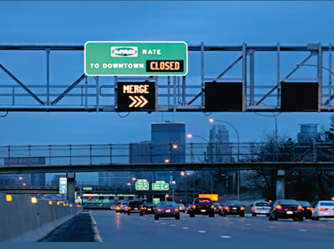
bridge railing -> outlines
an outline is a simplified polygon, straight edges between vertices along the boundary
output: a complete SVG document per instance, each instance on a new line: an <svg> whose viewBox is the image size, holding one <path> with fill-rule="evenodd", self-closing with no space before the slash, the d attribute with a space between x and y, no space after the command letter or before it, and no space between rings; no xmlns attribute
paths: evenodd
<svg viewBox="0 0 334 249"><path fill-rule="evenodd" d="M0 166L23 165L85 165L108 164L141 164L164 163L213 163L254 162L270 162L285 161L289 162L302 161L334 161L334 144L330 143L322 143L288 144L282 145L269 142L270 143L198 143L176 144L159 144L145 143L123 144L90 144L68 145L38 145L16 146L0 146Z"/></svg>

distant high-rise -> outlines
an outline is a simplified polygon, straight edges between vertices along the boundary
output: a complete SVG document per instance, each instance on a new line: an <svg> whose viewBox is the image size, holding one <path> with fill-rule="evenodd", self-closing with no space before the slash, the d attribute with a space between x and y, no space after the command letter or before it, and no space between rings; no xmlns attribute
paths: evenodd
<svg viewBox="0 0 334 249"><path fill-rule="evenodd" d="M126 187L128 183L133 184L132 179L132 177L135 175L131 172L103 172L98 174L98 182L100 186L111 186L117 188L122 188Z"/></svg>
<svg viewBox="0 0 334 249"><path fill-rule="evenodd" d="M137 164L150 163L152 159L151 154L152 154L151 147L151 141L140 141L140 143L134 143L130 144L129 149L129 163L132 164Z"/></svg>
<svg viewBox="0 0 334 249"><path fill-rule="evenodd" d="M207 149L207 158L209 162L231 162L231 149L229 139L229 133L225 126L220 124L217 124L213 125L210 131L209 138L209 143Z"/></svg>
<svg viewBox="0 0 334 249"><path fill-rule="evenodd" d="M300 131L297 135L297 142L300 143L307 143L315 141L316 138L320 135L317 130L317 128L318 124L300 124Z"/></svg>
<svg viewBox="0 0 334 249"><path fill-rule="evenodd" d="M186 138L185 123L181 122L160 122L158 123L152 123L151 126L152 157L152 163L185 163L185 142ZM173 181L177 181L180 176L178 172L173 173L169 172L157 172L158 180L163 180L167 182Z"/></svg>

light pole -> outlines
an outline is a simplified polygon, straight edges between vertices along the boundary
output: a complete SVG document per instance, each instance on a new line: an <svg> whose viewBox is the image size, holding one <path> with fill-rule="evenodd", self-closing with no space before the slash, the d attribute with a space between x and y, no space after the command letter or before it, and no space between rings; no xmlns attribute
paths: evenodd
<svg viewBox="0 0 334 249"><path fill-rule="evenodd" d="M209 122L213 123L214 122L221 122L227 124L234 129L235 132L237 136L237 160L239 163L240 157L239 159L240 151L240 141L239 134L237 130L232 124L228 122L223 120L219 120L209 119ZM239 201L240 197L240 172L238 169L237 178L237 198Z"/></svg>
<svg viewBox="0 0 334 249"><path fill-rule="evenodd" d="M188 134L187 135L188 138L197 137L203 139L208 145L209 146L210 146L211 148L210 143L207 139L203 137L198 135ZM213 184L212 177L212 173L210 170L210 183L211 195L213 192ZM195 188L195 180L194 176L193 175L193 184ZM193 194L195 197L195 189L194 187L193 190ZM211 149L212 152L212 147Z"/></svg>

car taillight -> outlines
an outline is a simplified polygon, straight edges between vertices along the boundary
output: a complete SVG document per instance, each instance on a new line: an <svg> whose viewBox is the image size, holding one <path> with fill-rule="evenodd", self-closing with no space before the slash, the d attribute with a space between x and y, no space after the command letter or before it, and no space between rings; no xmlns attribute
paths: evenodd
<svg viewBox="0 0 334 249"><path fill-rule="evenodd" d="M214 209L214 205L211 205L211 209Z"/></svg>
<svg viewBox="0 0 334 249"><path fill-rule="evenodd" d="M229 210L229 207L227 206L226 205L225 210Z"/></svg>
<svg viewBox="0 0 334 249"><path fill-rule="evenodd" d="M308 207L305 209L309 210L313 210L313 208L312 207Z"/></svg>
<svg viewBox="0 0 334 249"><path fill-rule="evenodd" d="M277 210L282 210L282 206L280 205L279 205L275 207Z"/></svg>
<svg viewBox="0 0 334 249"><path fill-rule="evenodd" d="M242 206L241 208L240 206L240 210L244 210L246 208Z"/></svg>
<svg viewBox="0 0 334 249"><path fill-rule="evenodd" d="M253 207L254 210L257 210L257 207Z"/></svg>
<svg viewBox="0 0 334 249"><path fill-rule="evenodd" d="M195 209L196 209L196 205L192 205L192 208Z"/></svg>
<svg viewBox="0 0 334 249"><path fill-rule="evenodd" d="M161 209L157 209L158 212L159 210L159 212L163 210Z"/></svg>
<svg viewBox="0 0 334 249"><path fill-rule="evenodd" d="M327 208L318 208L319 211L327 211Z"/></svg>
<svg viewBox="0 0 334 249"><path fill-rule="evenodd" d="M116 207L116 210L120 210L120 207Z"/></svg>
<svg viewBox="0 0 334 249"><path fill-rule="evenodd" d="M303 210L303 207L299 205L298 204L297 210Z"/></svg>
<svg viewBox="0 0 334 249"><path fill-rule="evenodd" d="M131 207L128 207L129 210L131 210Z"/></svg>
<svg viewBox="0 0 334 249"><path fill-rule="evenodd" d="M179 211L179 209L177 208L173 209L176 211Z"/></svg>
<svg viewBox="0 0 334 249"><path fill-rule="evenodd" d="M219 205L219 209L222 209L221 205L220 207Z"/></svg>

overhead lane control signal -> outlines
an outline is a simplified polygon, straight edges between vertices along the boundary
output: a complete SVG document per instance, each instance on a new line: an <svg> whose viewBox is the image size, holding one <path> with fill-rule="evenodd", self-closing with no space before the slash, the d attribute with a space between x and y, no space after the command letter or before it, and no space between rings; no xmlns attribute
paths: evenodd
<svg viewBox="0 0 334 249"><path fill-rule="evenodd" d="M156 89L155 82L118 82L117 93L117 111L121 112L138 111L149 111L147 112L155 111L156 107Z"/></svg>

